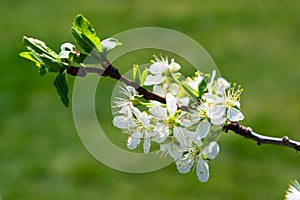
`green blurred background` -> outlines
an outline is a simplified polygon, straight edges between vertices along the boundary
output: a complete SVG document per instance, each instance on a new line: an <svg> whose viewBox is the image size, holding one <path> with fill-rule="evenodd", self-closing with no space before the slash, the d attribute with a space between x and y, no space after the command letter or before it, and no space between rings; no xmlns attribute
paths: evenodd
<svg viewBox="0 0 300 200"><path fill-rule="evenodd" d="M299 85L300 75L300 2L296 0L216 1L181 0L151 1L121 1L116 0L106 1L73 1L4 0L0 2L0 53L1 63L0 94L0 193L3 199L120 199L124 200L151 199L283 199L285 189L291 180L300 178L300 154L288 148L264 145L259 147L253 142L232 133L222 135L220 139L221 153L210 165L211 177L206 184L198 182L195 173L184 175L178 174L174 165L148 174L128 174L106 167L91 156L81 142L76 132L70 108L66 109L58 99L52 86L54 75L50 74L40 78L33 64L17 56L24 49L21 39L23 35L36 37L45 41L58 52L61 43L72 40L70 29L72 21L76 14L82 13L92 22L99 35L104 38L132 28L147 26L165 27L179 31L195 39L209 52L224 77L243 85L245 91L242 97L242 108L246 117L242 124L252 127L255 131L274 136L287 135L291 138L300 140L300 89ZM105 80L101 89L97 94L99 119L113 139L119 138L120 144L124 145L121 132L111 126L110 95L115 81ZM152 51L146 51L142 54L125 56L115 64L128 66L134 63L145 63L152 58Z"/></svg>

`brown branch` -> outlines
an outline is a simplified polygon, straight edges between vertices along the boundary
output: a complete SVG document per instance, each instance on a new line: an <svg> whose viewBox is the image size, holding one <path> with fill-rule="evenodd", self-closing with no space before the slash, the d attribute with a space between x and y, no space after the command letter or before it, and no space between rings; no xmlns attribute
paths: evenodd
<svg viewBox="0 0 300 200"><path fill-rule="evenodd" d="M95 73L100 76L106 76L118 80L122 81L125 85L134 87L143 98L149 100L155 100L162 103L166 104L166 99L152 92L123 76L119 73L118 69L111 64L108 60L104 60L101 64L104 69L95 68L89 67L77 67L69 66L67 69L67 73L73 76L85 77L89 73ZM258 145L264 144L268 144L284 146L295 149L296 151L300 151L300 142L295 141L290 139L286 136L279 138L271 137L258 134L252 131L251 128L245 127L235 122L230 122L226 125L224 125L223 130L227 133L229 129L237 134L249 139L256 141ZM185 111L190 111L190 108L186 106L182 106L178 108Z"/></svg>
<svg viewBox="0 0 300 200"><path fill-rule="evenodd" d="M143 95L143 98L147 100L155 100L161 103L166 104L166 99L150 91L136 83L121 75L116 67L113 66L107 59L103 59L100 63L104 69L95 68L91 67L79 67L69 66L67 69L67 73L73 76L85 77L88 73L95 73L100 76L107 76L114 79L122 81L125 85L130 86L131 86L141 95ZM178 108L184 111L189 111L189 108L186 106L181 106Z"/></svg>
<svg viewBox="0 0 300 200"><path fill-rule="evenodd" d="M272 137L261 135L252 131L252 129L248 127L245 127L235 122L230 122L222 128L226 132L228 132L229 129L237 134L249 139L251 139L257 142L257 145L268 144L283 146L284 146L295 149L296 151L300 151L300 142L292 140L291 140L286 136L285 136L281 138Z"/></svg>
<svg viewBox="0 0 300 200"><path fill-rule="evenodd" d="M96 68L90 67L79 67L69 66L67 69L67 73L73 76L84 77L89 73L95 73L99 75L100 76L107 76L114 79L122 81L125 85L134 87L139 94L144 96L143 97L144 99L151 100L155 100L162 103L166 104L166 99L150 91L125 77L120 74L117 68L116 68L111 64L109 64L105 66L101 65L105 68L103 69ZM107 62L104 62L107 64L108 60Z"/></svg>

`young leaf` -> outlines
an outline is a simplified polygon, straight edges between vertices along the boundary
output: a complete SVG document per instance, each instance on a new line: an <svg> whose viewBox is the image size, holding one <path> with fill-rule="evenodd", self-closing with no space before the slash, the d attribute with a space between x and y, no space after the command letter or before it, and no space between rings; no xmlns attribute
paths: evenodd
<svg viewBox="0 0 300 200"><path fill-rule="evenodd" d="M34 62L35 63L37 67L41 67L42 63L42 61L40 59L36 58L32 52L21 52L19 55L24 58Z"/></svg>
<svg viewBox="0 0 300 200"><path fill-rule="evenodd" d="M73 36L75 40L85 51L89 53L95 48L100 52L102 52L102 47L100 44L100 40L92 26L90 22L84 17L80 14L76 16L73 22L72 33Z"/></svg>
<svg viewBox="0 0 300 200"><path fill-rule="evenodd" d="M43 62L46 67L47 67L50 72L59 72L66 68L65 64L64 66L63 63L59 60L55 59L46 54L40 54L39 56L40 58Z"/></svg>
<svg viewBox="0 0 300 200"><path fill-rule="evenodd" d="M34 38L30 38L25 36L23 37L23 41L27 49L31 51L33 50L38 54L44 54L48 55L53 58L57 60L59 59L59 58L58 54L57 54L42 41Z"/></svg>
<svg viewBox="0 0 300 200"><path fill-rule="evenodd" d="M207 81L206 83L207 80L206 79L202 79L202 80L198 85L198 91L199 95L198 93L198 99L201 100L202 96L204 93L207 87Z"/></svg>
<svg viewBox="0 0 300 200"><path fill-rule="evenodd" d="M199 93L187 84L185 82L181 82L180 86L184 89L185 92L194 99L198 99Z"/></svg>
<svg viewBox="0 0 300 200"><path fill-rule="evenodd" d="M54 85L61 100L66 107L70 106L69 105L68 92L68 86L67 82L66 75L65 71L61 72L59 72L54 81Z"/></svg>
<svg viewBox="0 0 300 200"><path fill-rule="evenodd" d="M25 45L29 52L24 52L20 54L20 56L34 62L38 68L40 75L43 75L49 71L52 72L57 72L61 71L66 68L60 59L58 54L57 54L42 41L34 38L31 38L24 36L23 39Z"/></svg>
<svg viewBox="0 0 300 200"><path fill-rule="evenodd" d="M137 80L138 66L139 65L134 64L132 69L133 75L133 81L136 82Z"/></svg>
<svg viewBox="0 0 300 200"><path fill-rule="evenodd" d="M148 74L148 70L146 68L142 73L140 79L140 85L143 86L145 81Z"/></svg>

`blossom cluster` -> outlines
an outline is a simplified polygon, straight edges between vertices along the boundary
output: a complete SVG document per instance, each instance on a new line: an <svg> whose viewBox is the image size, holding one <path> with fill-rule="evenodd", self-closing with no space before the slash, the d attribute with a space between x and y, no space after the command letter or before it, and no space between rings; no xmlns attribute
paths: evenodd
<svg viewBox="0 0 300 200"><path fill-rule="evenodd" d="M241 87L230 83L221 77L217 78L215 70L210 74L205 74L198 71L191 77L184 78L180 72L181 66L172 59L169 62L168 58L159 58L155 56L155 59L147 70L147 75L142 82L143 86L152 89L152 92L166 99L166 104L154 100L148 101L143 100L134 88L130 86L125 86L120 89L124 97L115 97L113 106L116 110L113 122L114 126L121 129L124 133L128 135L127 146L130 149L134 149L142 143L144 153L149 153L151 150L151 145L158 145L161 156L171 156L174 160L180 173L188 173L192 170L196 170L197 177L202 182L206 182L209 177L209 161L215 159L219 152L219 146L217 142L219 136L222 131L222 126L229 121L236 122L243 120L244 116L240 110L240 96L243 90Z"/></svg>

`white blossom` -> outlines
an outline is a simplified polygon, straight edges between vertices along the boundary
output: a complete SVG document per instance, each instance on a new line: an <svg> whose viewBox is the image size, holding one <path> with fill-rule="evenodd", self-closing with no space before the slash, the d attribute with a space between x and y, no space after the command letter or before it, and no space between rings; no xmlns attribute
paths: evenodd
<svg viewBox="0 0 300 200"><path fill-rule="evenodd" d="M144 153L148 153L150 151L150 147L151 143L150 138L155 134L152 130L152 128L150 124L150 117L146 112L142 112L138 109L134 107L133 108L132 110L133 114L131 118L130 118L123 116L118 116L114 117L113 122L114 126L118 128L123 129L124 132L130 135L128 138L127 143L127 147L130 149L134 149L139 145L142 138L144 139L143 150L144 148Z"/></svg>
<svg viewBox="0 0 300 200"><path fill-rule="evenodd" d="M136 91L133 87L129 86L125 86L124 88L122 87L120 87L120 91L124 96L125 94L125 98L117 97L114 98L114 102L113 107L114 108L120 109L117 111L119 114L123 114L126 117L131 118L132 116L132 110L135 109L132 102L137 94L136 95Z"/></svg>
<svg viewBox="0 0 300 200"><path fill-rule="evenodd" d="M69 54L72 53L76 55L80 54L78 53L80 52L76 51L76 49L75 45L74 45L70 43L63 43L60 48L61 48L61 52L59 53L59 57L62 59L69 59Z"/></svg>
<svg viewBox="0 0 300 200"><path fill-rule="evenodd" d="M153 137L153 141L154 141L160 144L160 150L163 155L169 155L174 158L178 157L181 153L181 151L185 149L192 141L194 136L194 133L185 129L185 128L181 126L180 118L180 114L177 113L177 100L172 94L168 93L166 96L166 107L162 107L161 105L157 105L149 109L150 113L152 114L155 119L155 125L154 130L157 134Z"/></svg>
<svg viewBox="0 0 300 200"><path fill-rule="evenodd" d="M288 200L300 200L300 183L299 185L298 181L294 180L296 181L293 181L292 185L291 183L290 185L287 191L286 190L285 199Z"/></svg>
<svg viewBox="0 0 300 200"><path fill-rule="evenodd" d="M198 86L200 82L204 79L204 77L203 73L202 73L198 71L194 74L196 75L192 77L193 78L187 77L185 81L190 87L196 91L198 91Z"/></svg>
<svg viewBox="0 0 300 200"><path fill-rule="evenodd" d="M174 160L180 173L187 173L194 169L200 182L206 182L209 177L209 162L217 156L219 152L218 138L215 134L215 129L221 130L223 124L227 121L231 121L236 122L242 120L244 116L240 110L240 96L243 90L241 87L230 83L222 77L216 78L216 71L212 71L211 75L197 71L192 78L188 77L184 80L178 71L182 67L172 59L169 63L168 58L161 58L155 57L155 60L148 70L149 73L144 83L145 86L152 86L152 92L166 99L166 103L162 103L154 100L146 101L140 101L135 89L129 86L121 89L121 93L126 97L116 97L112 107L116 109L113 121L114 126L121 129L124 133L128 134L127 147L134 150L143 140L143 145L144 153L148 153L152 142L159 145L159 151L162 156L171 156ZM293 188L288 191L294 191Z"/></svg>
<svg viewBox="0 0 300 200"><path fill-rule="evenodd" d="M218 155L219 151L219 145L214 141L210 143L206 146L203 145L201 141L197 142L194 142L192 146L191 147L187 149L185 153L183 153L182 157L176 161L177 168L180 173L188 173L194 167L196 168L196 172L198 179L202 182L207 182L207 181L209 177L209 166L208 164L209 160L213 160Z"/></svg>
<svg viewBox="0 0 300 200"><path fill-rule="evenodd" d="M144 83L145 86L156 85L163 83L166 80L168 73L174 73L180 69L181 67L181 66L173 60L172 58L170 64L167 57L165 60L162 56L161 59L155 56L155 60L156 60L149 68L149 72L152 73L148 75Z"/></svg>

